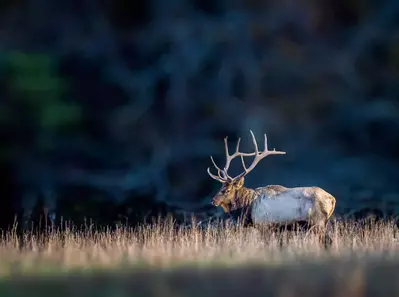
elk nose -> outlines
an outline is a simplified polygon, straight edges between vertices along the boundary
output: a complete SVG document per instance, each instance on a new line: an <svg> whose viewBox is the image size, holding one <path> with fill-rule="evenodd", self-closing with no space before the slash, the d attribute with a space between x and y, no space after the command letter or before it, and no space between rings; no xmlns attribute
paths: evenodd
<svg viewBox="0 0 399 297"><path fill-rule="evenodd" d="M212 204L214 207L215 203L213 199L211 202L211 206Z"/></svg>

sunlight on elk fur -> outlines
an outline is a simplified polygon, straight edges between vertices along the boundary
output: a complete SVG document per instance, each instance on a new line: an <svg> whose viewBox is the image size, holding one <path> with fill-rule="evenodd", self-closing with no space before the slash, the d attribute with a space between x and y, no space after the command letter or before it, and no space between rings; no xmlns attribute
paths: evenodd
<svg viewBox="0 0 399 297"><path fill-rule="evenodd" d="M227 141L227 136L224 140L225 147L226 163L222 169L219 168L211 157L212 162L217 171L217 175L212 174L208 166L207 172L212 178L222 183L222 187L214 197L212 201L213 205L222 207L225 212L230 212L238 209L242 209L243 214L249 222L254 224L273 223L286 224L300 222L308 222L310 227L316 227L323 231L334 210L336 201L334 197L324 190L316 186L308 187L299 187L289 188L279 185L269 185L253 189L244 187L244 179L246 175L250 173L261 160L266 157L272 155L282 155L287 153L285 152L273 150L268 150L267 136L264 133L264 150L260 153L254 134L250 131L255 149L254 153L244 153L239 151L240 139L238 139L235 152L230 156ZM235 177L232 177L227 173L231 162L235 157L240 157L244 171ZM251 165L247 167L243 157L255 156Z"/></svg>

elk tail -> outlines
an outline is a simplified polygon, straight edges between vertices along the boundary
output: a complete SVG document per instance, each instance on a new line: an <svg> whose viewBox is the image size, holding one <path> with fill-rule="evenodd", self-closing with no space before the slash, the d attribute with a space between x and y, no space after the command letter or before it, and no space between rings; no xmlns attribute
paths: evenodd
<svg viewBox="0 0 399 297"><path fill-rule="evenodd" d="M335 197L334 198L331 194L329 197L331 201L331 209L329 213L328 214L327 219L329 219L333 213L335 209L336 200Z"/></svg>

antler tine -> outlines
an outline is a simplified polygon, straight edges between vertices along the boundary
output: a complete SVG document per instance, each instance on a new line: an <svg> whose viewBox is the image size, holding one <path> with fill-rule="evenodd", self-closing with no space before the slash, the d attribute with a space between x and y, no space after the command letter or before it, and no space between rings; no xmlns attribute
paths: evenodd
<svg viewBox="0 0 399 297"><path fill-rule="evenodd" d="M264 149L262 153L259 153L258 150L257 143L254 135L252 131L250 131L252 136L253 142L254 143L257 155L261 156L263 157L259 159L261 159L269 155L282 154L286 154L286 152L278 151L277 151L274 149L271 151L268 150L268 145L267 136L268 135L264 134Z"/></svg>
<svg viewBox="0 0 399 297"><path fill-rule="evenodd" d="M247 153L239 152L239 147L241 138L238 138L237 144L236 147L236 152L235 150L234 154L226 156L226 158L228 161L224 169L227 170L229 168L230 164L231 161L238 156L253 156L257 153Z"/></svg>
<svg viewBox="0 0 399 297"><path fill-rule="evenodd" d="M207 171L211 178L212 178L220 182L224 183L226 181L222 179L219 173L218 172L218 176L215 175L210 172L210 168L208 166Z"/></svg>
<svg viewBox="0 0 399 297"><path fill-rule="evenodd" d="M224 139L225 151L226 159L226 163L223 169L220 169L216 164L212 156L210 157L212 162L214 166L217 170L218 174L217 176L211 173L209 167L207 170L208 173L212 178L221 182L231 182L235 180L244 176L254 169L258 162L265 157L272 154L285 154L285 152L280 152L275 150L271 151L268 150L267 139L266 133L264 136L264 149L260 154L257 142L252 130L250 130L251 135L253 143L255 148L255 152L251 153L244 153L239 151L240 144L241 138L238 138L235 151L231 156L228 148L228 139L227 135ZM228 171L231 161L238 156L240 156L244 172L233 178L228 173ZM244 159L247 156L255 156L254 160L249 168L246 167Z"/></svg>
<svg viewBox="0 0 399 297"><path fill-rule="evenodd" d="M241 139L242 138L238 138L236 148L236 152L238 152L239 151L239 147Z"/></svg>
<svg viewBox="0 0 399 297"><path fill-rule="evenodd" d="M252 137L253 143L255 147L255 152L253 153L255 156L255 158L253 162L254 164L256 159L257 160L259 155L259 151L256 139L251 129L250 132ZM244 169L244 173L247 174L247 170L249 172L247 168L244 160L243 155L240 155L241 159L242 165ZM243 175L241 174L238 176L240 177ZM268 145L264 146L267 147L267 146ZM265 135L266 137L266 134ZM266 145L266 142L265 143ZM252 165L251 166L252 168Z"/></svg>
<svg viewBox="0 0 399 297"><path fill-rule="evenodd" d="M230 181L234 179L228 175L228 172L227 172L231 162L232 158L229 153L228 146L228 141L227 143L228 137L227 135L224 139L225 149L226 162L223 170L222 171L223 173ZM239 141L241 140L238 140L238 144L239 146Z"/></svg>
<svg viewBox="0 0 399 297"><path fill-rule="evenodd" d="M226 136L224 140L225 144L226 163L223 170L222 171L225 176L232 181L234 178L228 175L228 171L231 161L238 156L252 156L256 154L254 153L243 153L239 152L239 149L241 138L238 138L235 152L231 155L229 154L228 147L227 138Z"/></svg>
<svg viewBox="0 0 399 297"><path fill-rule="evenodd" d="M239 147L241 138L238 138L237 144L236 146L236 150L233 155L230 155L229 152L228 148L227 137L224 139L225 143L225 147L226 163L224 167L225 174L229 168L231 162L236 156L239 150Z"/></svg>
<svg viewBox="0 0 399 297"><path fill-rule="evenodd" d="M227 178L227 177L224 171L217 166L212 156L210 157L213 164L216 169L217 169L219 178L223 180L226 180ZM221 172L223 175L223 177L221 176L220 175Z"/></svg>
<svg viewBox="0 0 399 297"><path fill-rule="evenodd" d="M229 174L228 176L227 171L229 167L231 161L231 157L229 153L228 144L228 137L227 135L224 139L225 151L226 162L223 170L222 170L225 175L229 177Z"/></svg>
<svg viewBox="0 0 399 297"><path fill-rule="evenodd" d="M237 153L239 146L240 139L237 144L237 146L236 153L230 156L228 148L228 144L227 142L228 138L227 135L224 139L225 149L226 163L223 170L218 167L212 156L210 157L212 162L218 173L218 176L214 175L211 173L209 167L207 171L209 175L213 178L219 181L224 182L232 181L234 179L228 175L227 171L229 167L231 161L235 156ZM223 176L220 175L222 174Z"/></svg>
<svg viewBox="0 0 399 297"><path fill-rule="evenodd" d="M244 157L242 156L240 156L241 158L242 165L244 169L245 171L246 169L246 165L244 159Z"/></svg>
<svg viewBox="0 0 399 297"><path fill-rule="evenodd" d="M218 174L218 176L215 175L210 172L210 168L208 166L207 170L208 174L214 179L219 181L223 183L227 181L227 177L226 177L224 172L217 166L212 156L210 156L212 162L214 166L217 170ZM222 178L221 174L222 172L223 176Z"/></svg>
<svg viewBox="0 0 399 297"><path fill-rule="evenodd" d="M228 162L229 155L228 142L227 143L228 139L228 137L227 135L224 139L225 152L226 160L226 164L225 168L227 166Z"/></svg>
<svg viewBox="0 0 399 297"><path fill-rule="evenodd" d="M243 157L243 155L241 155L242 164L244 169L244 172L243 172L235 178L237 179L242 177L246 175L254 169L258 162L267 156L272 155L282 154L286 154L286 152L278 151L275 150L271 151L268 150L267 136L268 135L264 134L264 149L260 154L259 152L257 142L255 137L252 131L250 129L250 131L255 149L255 157L252 163L248 169L246 166Z"/></svg>
<svg viewBox="0 0 399 297"><path fill-rule="evenodd" d="M255 137L251 129L250 131L253 142L253 143L255 147L255 152L256 156L259 154L257 142Z"/></svg>
<svg viewBox="0 0 399 297"><path fill-rule="evenodd" d="M257 159L259 155L259 151L256 139L251 129L250 131L254 146L255 146L255 150L254 155L255 155L255 159L253 163L254 163L256 159ZM241 159L242 165L244 169L244 173L247 172L248 169L247 168L243 157L241 154ZM239 176L241 177L241 173ZM267 147L266 145L265 147ZM266 134L265 135L266 137Z"/></svg>

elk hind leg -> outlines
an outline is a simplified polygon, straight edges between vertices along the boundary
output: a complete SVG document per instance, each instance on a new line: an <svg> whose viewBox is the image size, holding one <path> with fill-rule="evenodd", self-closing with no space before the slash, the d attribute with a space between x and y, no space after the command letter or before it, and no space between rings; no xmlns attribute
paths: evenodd
<svg viewBox="0 0 399 297"><path fill-rule="evenodd" d="M332 246L332 239L329 233L328 231L327 233L327 221L323 221L316 225L315 231L317 232L316 234L318 238L319 243L327 250L328 249Z"/></svg>

